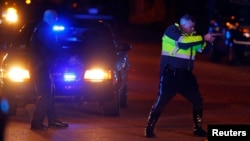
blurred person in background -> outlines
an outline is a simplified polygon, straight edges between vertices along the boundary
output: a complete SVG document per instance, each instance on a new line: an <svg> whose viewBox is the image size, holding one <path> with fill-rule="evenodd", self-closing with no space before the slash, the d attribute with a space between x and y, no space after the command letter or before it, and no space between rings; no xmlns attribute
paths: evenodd
<svg viewBox="0 0 250 141"><path fill-rule="evenodd" d="M197 52L202 52L205 47L215 39L212 34L207 34L203 36L196 34L195 27L196 21L191 15L187 14L182 16L179 23L172 24L166 29L162 37L162 47L160 67L160 76L158 93L158 97L153 105L149 115L145 131L145 136L149 138L155 138L154 127L164 108L177 93L181 94L185 98L191 103L192 103L193 111L194 128L193 132L194 136L205 137L207 136L207 132L202 128L203 102L203 98L202 98L196 78L192 71L193 70L195 57Z"/></svg>

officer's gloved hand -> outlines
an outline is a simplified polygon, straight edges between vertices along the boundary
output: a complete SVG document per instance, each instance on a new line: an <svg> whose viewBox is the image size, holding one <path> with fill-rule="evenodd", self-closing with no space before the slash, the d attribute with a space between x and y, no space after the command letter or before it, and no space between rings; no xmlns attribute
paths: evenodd
<svg viewBox="0 0 250 141"><path fill-rule="evenodd" d="M203 38L204 40L208 42L213 43L213 42L215 39L216 38L213 33L208 33L204 35Z"/></svg>

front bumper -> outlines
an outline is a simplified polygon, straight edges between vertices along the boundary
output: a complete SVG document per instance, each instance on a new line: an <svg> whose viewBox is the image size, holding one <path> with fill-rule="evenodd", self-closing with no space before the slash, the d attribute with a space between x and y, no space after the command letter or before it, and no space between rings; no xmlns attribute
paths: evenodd
<svg viewBox="0 0 250 141"><path fill-rule="evenodd" d="M86 81L66 83L64 82L54 82L54 94L56 99L71 99L75 100L92 101L111 101L113 98L117 93L117 87L114 85L113 84L111 80L107 80L107 81L92 83L94 82L88 82Z"/></svg>
<svg viewBox="0 0 250 141"><path fill-rule="evenodd" d="M1 86L2 88L3 96L9 98L9 99L13 99L17 105L20 105L28 103L35 103L33 102L37 99L37 95L33 83L29 82L16 83L7 81Z"/></svg>

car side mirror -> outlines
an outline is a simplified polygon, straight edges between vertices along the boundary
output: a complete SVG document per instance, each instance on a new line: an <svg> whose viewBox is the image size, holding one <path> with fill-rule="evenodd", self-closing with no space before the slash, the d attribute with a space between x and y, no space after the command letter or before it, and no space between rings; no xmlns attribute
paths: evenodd
<svg viewBox="0 0 250 141"><path fill-rule="evenodd" d="M117 50L120 51L125 51L123 52L130 51L132 47L132 46L126 43L119 43L118 46Z"/></svg>

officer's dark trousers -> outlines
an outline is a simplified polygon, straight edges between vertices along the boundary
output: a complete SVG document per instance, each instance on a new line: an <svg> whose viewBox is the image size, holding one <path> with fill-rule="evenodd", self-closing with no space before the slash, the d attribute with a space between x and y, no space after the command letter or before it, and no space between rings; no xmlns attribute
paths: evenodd
<svg viewBox="0 0 250 141"><path fill-rule="evenodd" d="M38 96L38 100L36 104L36 108L33 117L31 125L38 125L42 124L47 114L48 121L52 121L56 120L56 114L54 106L54 97L52 96L51 89L51 81L49 73L47 69L45 68L40 68L42 69L38 70L34 76L35 79L34 80L37 93L39 97Z"/></svg>
<svg viewBox="0 0 250 141"><path fill-rule="evenodd" d="M196 78L192 71L184 70L165 70L160 77L160 80L159 89L157 101L155 103L152 108L152 111L154 111L158 113L161 113L166 105L167 105L174 96L178 93L180 94L190 102L191 102L193 106L193 110L197 111L201 111L203 102L203 98L201 96Z"/></svg>

